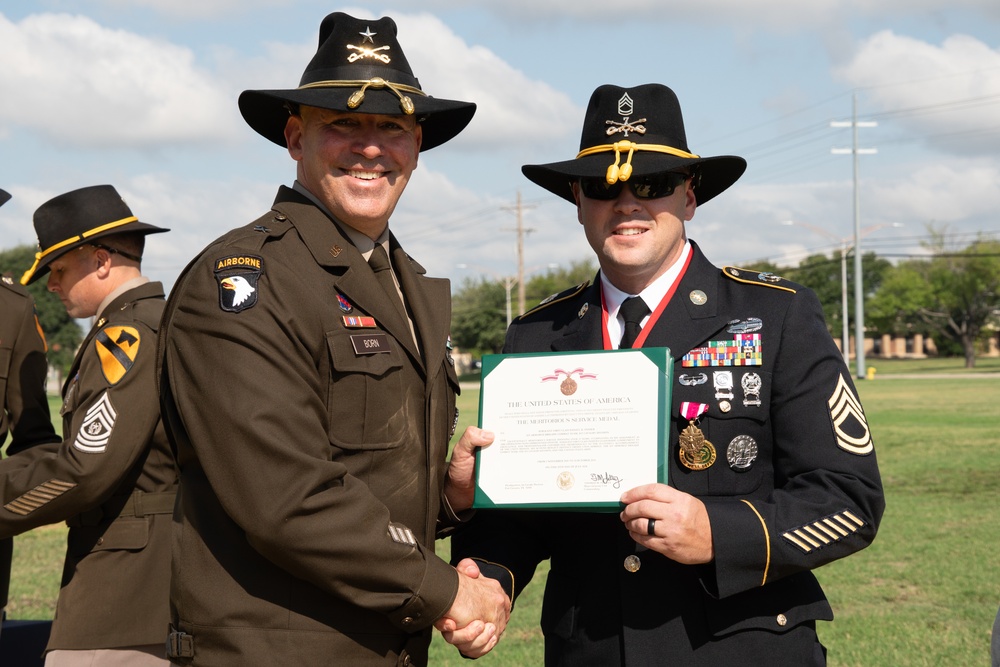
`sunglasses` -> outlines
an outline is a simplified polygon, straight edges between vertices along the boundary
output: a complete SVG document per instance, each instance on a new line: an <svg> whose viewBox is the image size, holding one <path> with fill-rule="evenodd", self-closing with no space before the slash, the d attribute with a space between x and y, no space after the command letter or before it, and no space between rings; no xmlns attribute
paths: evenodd
<svg viewBox="0 0 1000 667"><path fill-rule="evenodd" d="M674 171L644 176L634 176L627 181L618 180L613 184L608 184L605 178L579 178L581 190L584 196L591 199L605 201L618 199L626 183L630 188L636 199L654 199L670 196L676 188L692 176Z"/></svg>

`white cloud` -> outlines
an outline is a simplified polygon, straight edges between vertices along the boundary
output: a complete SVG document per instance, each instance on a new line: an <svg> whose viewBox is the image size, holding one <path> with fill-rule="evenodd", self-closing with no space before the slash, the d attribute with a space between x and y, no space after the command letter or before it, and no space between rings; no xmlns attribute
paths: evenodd
<svg viewBox="0 0 1000 667"><path fill-rule="evenodd" d="M26 127L58 145L85 148L154 147L177 142L217 141L233 135L233 124L225 109L232 106L232 94L196 65L191 50L163 41L101 26L89 18L64 14L35 14L13 24L0 13L0 76L0 127L7 134L12 126Z"/></svg>
<svg viewBox="0 0 1000 667"><path fill-rule="evenodd" d="M395 15L399 41L413 70L426 93L438 97L477 102L477 112L471 124L460 136L463 145L498 147L520 144L519 150L539 141L556 141L579 133L577 125L584 112L566 94L541 81L531 79L523 72L515 69L487 48L468 44L439 19L429 14ZM555 122L567 118L574 122Z"/></svg>
<svg viewBox="0 0 1000 667"><path fill-rule="evenodd" d="M115 9L131 10L137 7L145 7L167 16L183 19L198 20L216 18L264 7L280 7L294 4L294 0L103 0L103 4Z"/></svg>
<svg viewBox="0 0 1000 667"><path fill-rule="evenodd" d="M861 44L851 61L834 72L836 76L850 85L860 88L867 104L883 111L886 126L897 125L909 134L921 137L929 144L942 152L964 154L996 154L1000 146L1000 51L968 36L955 34L936 45L886 30L873 35Z"/></svg>
<svg viewBox="0 0 1000 667"><path fill-rule="evenodd" d="M622 25L636 22L670 24L689 22L715 25L726 24L737 27L770 31L801 30L808 27L827 27L833 22L858 17L880 17L899 18L906 15L925 16L930 12L963 9L1000 19L1000 5L993 0L835 0L757 0L751 3L740 0L702 0L698 2L672 3L667 9L662 0L633 0L623 5L611 5L601 0L503 0L395 0L394 7L428 11L466 8L471 4L491 11L509 23L578 21L611 25Z"/></svg>

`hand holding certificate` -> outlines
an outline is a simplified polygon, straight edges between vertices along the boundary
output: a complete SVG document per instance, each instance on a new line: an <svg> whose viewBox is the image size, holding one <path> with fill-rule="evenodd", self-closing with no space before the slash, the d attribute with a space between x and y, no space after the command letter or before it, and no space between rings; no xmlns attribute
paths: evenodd
<svg viewBox="0 0 1000 667"><path fill-rule="evenodd" d="M672 358L667 348L642 348L629 350L484 356L479 425L496 433L493 445L478 452L475 507L542 508L565 508L616 511L622 491L644 484L666 481Z"/></svg>

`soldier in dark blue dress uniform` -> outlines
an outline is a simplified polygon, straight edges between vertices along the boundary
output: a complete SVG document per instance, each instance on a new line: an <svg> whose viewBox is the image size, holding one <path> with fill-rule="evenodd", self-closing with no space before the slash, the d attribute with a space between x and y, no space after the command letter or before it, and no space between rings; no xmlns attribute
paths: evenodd
<svg viewBox="0 0 1000 667"><path fill-rule="evenodd" d="M602 86L594 92L586 114L579 155L570 161L522 167L526 177L577 206L577 216L602 267L595 281L562 292L515 320L507 332L504 353L615 349L621 347L669 347L674 360L669 455L669 485L652 484L625 491L620 514L482 509L453 539L452 558L475 557L483 574L499 579L514 595L521 594L541 560L551 559L541 619L547 665L825 665L825 651L816 634L816 620L832 620L832 610L811 570L862 549L873 541L885 504L870 430L848 370L825 325L820 304L812 291L771 274L712 265L686 234L685 224L701 206L734 183L745 171L746 161L736 156L700 157L688 149L679 103L673 91L660 84L632 87Z"/></svg>

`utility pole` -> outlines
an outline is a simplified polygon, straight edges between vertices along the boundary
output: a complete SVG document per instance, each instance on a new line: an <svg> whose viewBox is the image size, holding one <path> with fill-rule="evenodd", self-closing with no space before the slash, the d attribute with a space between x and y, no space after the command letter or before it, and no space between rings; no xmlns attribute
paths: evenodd
<svg viewBox="0 0 1000 667"><path fill-rule="evenodd" d="M522 203L520 190L518 190L516 196L516 203L514 207L501 207L505 210L514 210L516 215L516 228L512 231L516 231L516 245L517 275L516 279L518 286L518 313L519 315L525 312L525 303L526 299L524 273L524 238L525 234L536 230L533 229L526 229L523 225L523 210L534 207L525 207ZM503 231L510 231L512 230L506 229Z"/></svg>
<svg viewBox="0 0 1000 667"><path fill-rule="evenodd" d="M857 91L852 96L852 121L833 121L830 127L852 127L853 148L833 148L832 154L853 154L853 162L854 253L855 331L856 361L856 377L864 380L866 376L864 343L865 339L864 308L864 292L863 285L860 216L859 177L858 176L859 162L858 155L878 153L876 149L863 149L858 147L858 127L876 127L877 123L873 121L857 121Z"/></svg>

